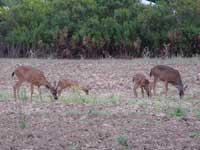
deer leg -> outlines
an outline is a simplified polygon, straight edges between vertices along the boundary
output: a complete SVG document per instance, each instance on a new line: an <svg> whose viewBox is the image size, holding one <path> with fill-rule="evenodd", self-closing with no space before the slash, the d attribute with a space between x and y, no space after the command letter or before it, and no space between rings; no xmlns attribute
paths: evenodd
<svg viewBox="0 0 200 150"><path fill-rule="evenodd" d="M156 94L156 87L157 79L158 78L154 77L153 86L154 97Z"/></svg>
<svg viewBox="0 0 200 150"><path fill-rule="evenodd" d="M62 96L61 95L61 93L63 89L61 87L58 91L58 97Z"/></svg>
<svg viewBox="0 0 200 150"><path fill-rule="evenodd" d="M144 90L142 86L141 89L142 96L144 99Z"/></svg>
<svg viewBox="0 0 200 150"><path fill-rule="evenodd" d="M167 98L168 88L168 83L169 82L165 81L165 95Z"/></svg>
<svg viewBox="0 0 200 150"><path fill-rule="evenodd" d="M133 89L135 97L138 97L137 92L138 91L136 91L139 86L140 85L135 84Z"/></svg>
<svg viewBox="0 0 200 150"><path fill-rule="evenodd" d="M31 94L30 97L31 95L31 104L32 102L32 97L34 90L34 86L35 85L31 84L30 88L31 92L30 90Z"/></svg>
<svg viewBox="0 0 200 150"><path fill-rule="evenodd" d="M151 97L151 91L149 86L145 86L144 89L146 92L148 97Z"/></svg>
<svg viewBox="0 0 200 150"><path fill-rule="evenodd" d="M17 81L15 85L13 86L14 96L15 101L17 101L17 96L19 99L19 89L21 85L23 82L24 81L19 81L21 80Z"/></svg>
<svg viewBox="0 0 200 150"><path fill-rule="evenodd" d="M42 98L42 96L40 86L38 86L38 88L40 99L41 103L43 101Z"/></svg>

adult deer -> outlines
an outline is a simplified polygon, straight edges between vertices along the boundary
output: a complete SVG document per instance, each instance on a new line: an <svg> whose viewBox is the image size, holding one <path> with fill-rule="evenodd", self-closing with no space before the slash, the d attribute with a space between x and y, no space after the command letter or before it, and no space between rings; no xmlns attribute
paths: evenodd
<svg viewBox="0 0 200 150"><path fill-rule="evenodd" d="M34 89L34 86L37 86L39 91L40 99L42 102L41 89L40 91L40 86L44 86L48 89L49 89L55 100L56 98L57 100L57 93L56 89L52 86L51 86L50 82L47 81L46 77L45 77L43 72L37 69L30 66L27 66L21 65L17 67L12 74L12 78L15 74L18 79L18 80L14 86L13 86L15 102L17 100L17 96L19 99L19 90L22 83L26 82L30 83L31 101L32 103L32 97Z"/></svg>
<svg viewBox="0 0 200 150"><path fill-rule="evenodd" d="M153 67L150 72L150 77L153 76L154 76L153 88L154 94L155 96L155 91L157 80L159 79L165 83L165 94L167 97L168 87L168 83L169 83L173 85L178 89L180 98L182 98L184 96L184 92L187 87L186 85L184 88L182 81L179 71L171 67L163 65L158 65L154 67Z"/></svg>
<svg viewBox="0 0 200 150"><path fill-rule="evenodd" d="M141 90L143 98L144 96L144 90L145 90L149 98L150 96L151 98L151 83L144 74L140 73L138 73L134 75L132 80L134 84L133 90L134 92L134 94L137 98L137 91L136 91L139 87Z"/></svg>
<svg viewBox="0 0 200 150"><path fill-rule="evenodd" d="M84 91L88 96L90 88L87 87L80 84L76 81L75 81L68 79L62 79L60 80L59 80L57 85L56 88L58 95L59 96L60 96L62 91L66 88L73 88L73 89L77 88Z"/></svg>

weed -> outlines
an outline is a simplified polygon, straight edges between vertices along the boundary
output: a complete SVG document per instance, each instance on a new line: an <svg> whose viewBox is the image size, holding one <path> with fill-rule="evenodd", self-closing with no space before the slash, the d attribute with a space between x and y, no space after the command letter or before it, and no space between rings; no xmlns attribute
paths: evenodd
<svg viewBox="0 0 200 150"><path fill-rule="evenodd" d="M190 136L191 138L200 137L200 133L192 133Z"/></svg>
<svg viewBox="0 0 200 150"><path fill-rule="evenodd" d="M0 100L2 100L2 101L7 99L12 96L10 94L8 91L2 91L4 90L0 91Z"/></svg>
<svg viewBox="0 0 200 150"><path fill-rule="evenodd" d="M25 88L23 88L20 94L20 98L22 102L26 102L28 99L27 93Z"/></svg>
<svg viewBox="0 0 200 150"><path fill-rule="evenodd" d="M119 96L113 95L108 98L109 100L110 98L111 103L115 105L119 102L120 98Z"/></svg>
<svg viewBox="0 0 200 150"><path fill-rule="evenodd" d="M182 117L186 115L186 109L182 107L179 106L175 108L170 114L171 117Z"/></svg>
<svg viewBox="0 0 200 150"><path fill-rule="evenodd" d="M20 128L23 129L27 128L28 126L27 122L24 120L20 122Z"/></svg>
<svg viewBox="0 0 200 150"><path fill-rule="evenodd" d="M196 112L196 115L195 116L200 119L200 111Z"/></svg>
<svg viewBox="0 0 200 150"><path fill-rule="evenodd" d="M117 138L117 140L118 144L126 147L127 149L128 147L128 137L124 135L119 135Z"/></svg>
<svg viewBox="0 0 200 150"><path fill-rule="evenodd" d="M69 150L77 150L77 148L76 144L70 144L69 146Z"/></svg>
<svg viewBox="0 0 200 150"><path fill-rule="evenodd" d="M81 115L82 113L80 111L76 110L69 110L71 111L66 111L66 115L71 115L69 116L74 115Z"/></svg>
<svg viewBox="0 0 200 150"><path fill-rule="evenodd" d="M111 115L111 112L107 111L94 109L90 109L88 112L88 115L93 116L107 116Z"/></svg>
<svg viewBox="0 0 200 150"><path fill-rule="evenodd" d="M76 103L80 104L84 103L91 104L117 104L119 101L119 97L117 96L111 95L113 96L107 97L99 97L95 95L82 95L78 93L72 93L74 94L69 94L69 95L64 97L63 95L61 98L61 100L67 103Z"/></svg>

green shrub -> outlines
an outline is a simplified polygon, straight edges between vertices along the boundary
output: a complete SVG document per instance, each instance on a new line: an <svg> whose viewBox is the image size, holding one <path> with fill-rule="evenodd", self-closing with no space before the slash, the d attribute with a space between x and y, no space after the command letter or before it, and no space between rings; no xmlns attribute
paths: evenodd
<svg viewBox="0 0 200 150"><path fill-rule="evenodd" d="M171 113L170 111L170 116L175 117L182 117L186 115L186 109L182 107L179 106L175 108L174 109Z"/></svg>
<svg viewBox="0 0 200 150"><path fill-rule="evenodd" d="M119 135L117 138L117 142L118 144L123 146L128 147L128 137L124 135Z"/></svg>

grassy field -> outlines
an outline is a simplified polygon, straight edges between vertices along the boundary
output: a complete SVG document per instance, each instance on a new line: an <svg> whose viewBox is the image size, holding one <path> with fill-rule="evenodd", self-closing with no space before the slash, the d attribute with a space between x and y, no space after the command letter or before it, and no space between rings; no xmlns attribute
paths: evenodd
<svg viewBox="0 0 200 150"><path fill-rule="evenodd" d="M9 149L24 150L34 149L35 150L45 149L52 150L94 150L98 149L103 150L134 150L132 149L142 150L146 149L151 150L160 149L165 150L200 149L200 84L196 79L197 72L200 72L200 58L193 58L153 59L137 59L127 60L117 59L95 60L53 60L49 59L45 60L39 59L0 59L1 72L0 75L0 141L0 149L5 150ZM80 91L73 92L71 89L66 89L58 101L53 101L48 89L42 88L43 101L40 102L37 87L35 90L32 105L29 99L30 94L29 90L30 86L25 83L21 88L21 100L16 103L13 98L12 87L16 81L16 78L11 78L11 74L18 64L30 65L42 70L50 82L57 81L61 78L66 78L76 80L82 84L91 87L90 95L86 95ZM149 74L151 68L158 64L165 64L173 67L179 70L183 79L183 83L188 85L184 98L180 101L177 90L173 86L169 86L169 92L167 97L164 96L164 84L160 81L157 87L157 95L149 99L146 95L143 99L138 88L138 93L139 97L135 99L132 89L132 76L138 72Z"/></svg>

